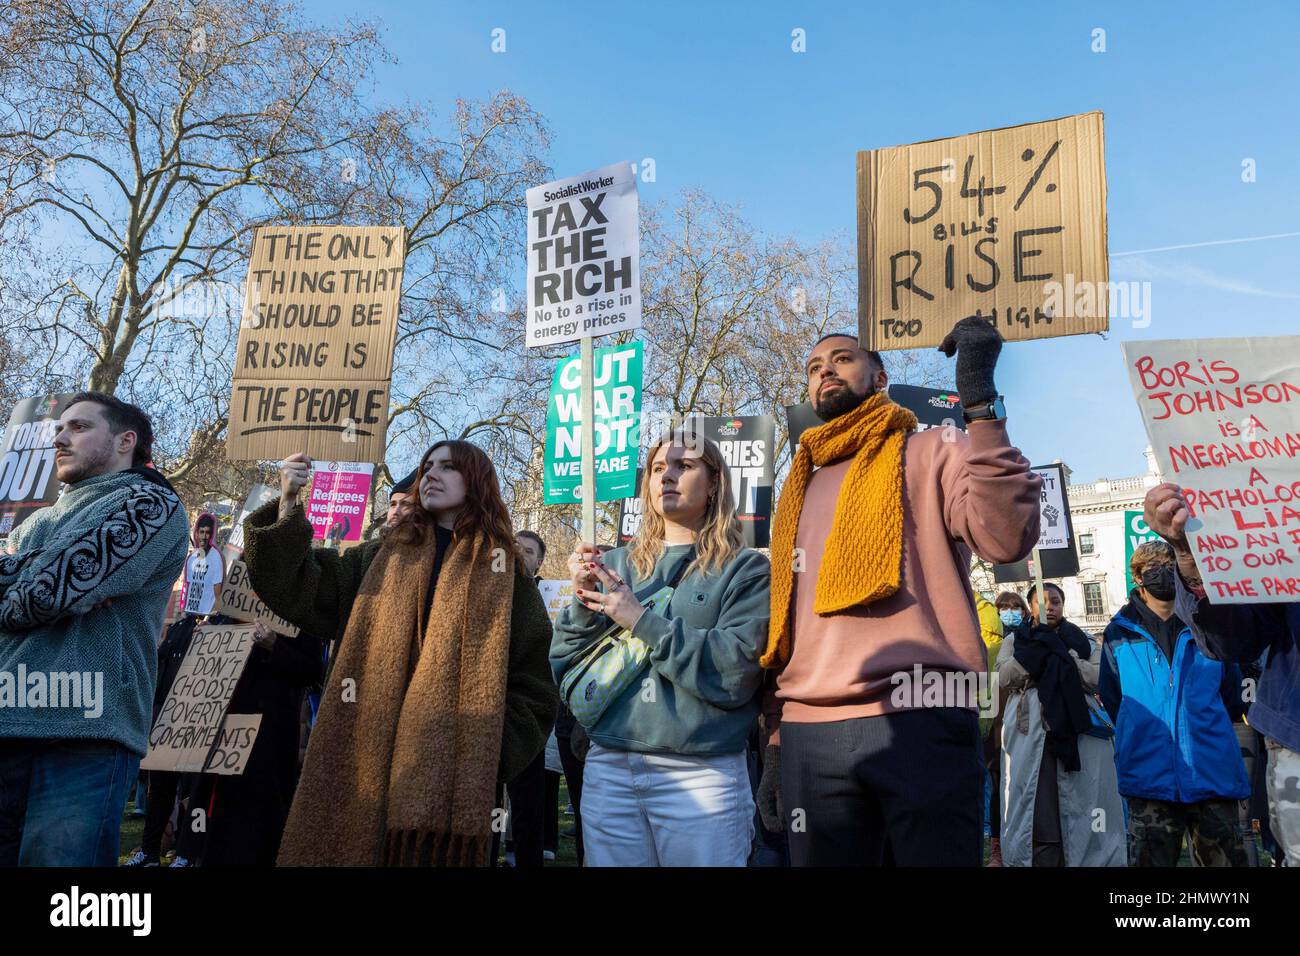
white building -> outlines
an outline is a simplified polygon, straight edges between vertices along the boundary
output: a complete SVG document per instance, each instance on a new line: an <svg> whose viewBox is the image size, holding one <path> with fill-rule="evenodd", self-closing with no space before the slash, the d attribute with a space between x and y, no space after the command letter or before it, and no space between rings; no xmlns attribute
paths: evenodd
<svg viewBox="0 0 1300 956"><path fill-rule="evenodd" d="M1148 447L1145 452L1147 472L1141 475L1116 479L1101 479L1085 484L1071 482L1069 467L1065 468L1067 495L1080 570L1077 576L1054 580L1065 591L1065 616L1089 633L1100 633L1112 617L1128 600L1127 569L1127 537L1134 535L1133 545L1155 537L1141 521L1134 527L1126 527L1126 512L1141 512L1146 492L1161 481L1152 449ZM1030 585L1025 581L1015 588L1023 595Z"/></svg>

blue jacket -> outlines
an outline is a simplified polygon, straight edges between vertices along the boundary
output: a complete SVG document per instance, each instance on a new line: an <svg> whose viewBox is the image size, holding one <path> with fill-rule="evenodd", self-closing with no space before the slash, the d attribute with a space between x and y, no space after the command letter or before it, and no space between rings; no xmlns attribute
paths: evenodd
<svg viewBox="0 0 1300 956"><path fill-rule="evenodd" d="M1199 649L1188 626L1184 625L1176 639L1172 666L1143 624L1133 602L1136 596L1115 615L1105 631L1098 689L1104 705L1116 723L1116 764L1121 795L1182 803L1193 803L1216 798L1245 799L1251 791L1230 715L1230 703L1240 699L1240 672L1237 667L1207 658Z"/></svg>
<svg viewBox="0 0 1300 956"><path fill-rule="evenodd" d="M1215 659L1239 663L1251 663L1266 655L1255 698L1249 709L1249 722L1258 732L1295 752L1300 752L1300 602L1281 602L1257 604L1211 604L1205 597L1197 601L1177 575L1175 613L1190 624L1201 650Z"/></svg>

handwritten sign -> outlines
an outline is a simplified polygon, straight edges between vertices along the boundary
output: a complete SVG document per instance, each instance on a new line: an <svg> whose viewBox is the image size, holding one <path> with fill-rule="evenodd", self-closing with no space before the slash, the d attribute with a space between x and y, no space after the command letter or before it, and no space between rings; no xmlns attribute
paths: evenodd
<svg viewBox="0 0 1300 956"><path fill-rule="evenodd" d="M641 327L637 179L630 164L620 163L567 179L528 189L528 296L526 340L527 347L544 346Z"/></svg>
<svg viewBox="0 0 1300 956"><path fill-rule="evenodd" d="M244 549L244 524L249 514L280 496L279 488L259 483L252 486L221 551L227 565L232 564L241 557Z"/></svg>
<svg viewBox="0 0 1300 956"><path fill-rule="evenodd" d="M262 718L262 714L226 714L203 771L221 775L240 775L244 773L257 736Z"/></svg>
<svg viewBox="0 0 1300 956"><path fill-rule="evenodd" d="M1300 336L1121 342L1131 383L1163 477L1183 487L1192 517L1186 531L1211 603L1227 604L1290 601L1300 598Z"/></svg>
<svg viewBox="0 0 1300 956"><path fill-rule="evenodd" d="M402 227L303 227L267 226L255 231L236 357L227 444L228 460L279 459L303 450L314 458L376 461L382 458L388 410L389 387L404 263L405 233Z"/></svg>
<svg viewBox="0 0 1300 956"><path fill-rule="evenodd" d="M209 752L217 741L219 728L253 646L253 627L249 625L201 625L196 627L189 648L151 732L149 751L140 765L142 769L182 772L200 772L205 769Z"/></svg>
<svg viewBox="0 0 1300 956"><path fill-rule="evenodd" d="M251 623L261 621L265 623L278 633L288 637L296 637L300 631L297 627L273 612L255 593L245 563L241 560L236 560L230 565L218 599L217 613L239 621Z"/></svg>
<svg viewBox="0 0 1300 956"><path fill-rule="evenodd" d="M1108 329L1109 293L1106 230L1106 191L1102 114L1095 112L1060 119L857 153L860 340L873 350L936 347L959 319L972 315L986 320L1011 341L1094 332Z"/></svg>

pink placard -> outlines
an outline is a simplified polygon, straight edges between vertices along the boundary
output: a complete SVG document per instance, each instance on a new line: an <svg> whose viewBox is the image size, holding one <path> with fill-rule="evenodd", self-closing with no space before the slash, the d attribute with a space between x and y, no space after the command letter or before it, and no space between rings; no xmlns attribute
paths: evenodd
<svg viewBox="0 0 1300 956"><path fill-rule="evenodd" d="M307 517L313 528L315 539L333 543L360 541L363 521L371 484L373 464L357 462L317 461L307 504Z"/></svg>

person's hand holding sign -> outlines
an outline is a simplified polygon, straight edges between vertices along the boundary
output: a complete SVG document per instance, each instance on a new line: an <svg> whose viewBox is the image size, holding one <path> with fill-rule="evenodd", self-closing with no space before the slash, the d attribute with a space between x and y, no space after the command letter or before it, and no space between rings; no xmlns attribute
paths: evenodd
<svg viewBox="0 0 1300 956"><path fill-rule="evenodd" d="M589 562L588 569L605 588L604 592L577 588L575 582L575 594L588 609L605 615L622 627L631 630L645 611L628 584L613 572L594 562Z"/></svg>
<svg viewBox="0 0 1300 956"><path fill-rule="evenodd" d="M1180 486L1166 482L1153 487L1147 494L1144 501L1144 518L1149 528L1173 546L1179 572L1185 582L1191 586L1201 585L1201 578L1185 532L1191 513Z"/></svg>
<svg viewBox="0 0 1300 956"><path fill-rule="evenodd" d="M989 405L999 396L994 381L994 371L1003 343L1001 334L985 320L971 316L957 322L938 348L947 357L957 356L955 375L957 391L963 407L969 410Z"/></svg>
<svg viewBox="0 0 1300 956"><path fill-rule="evenodd" d="M281 519L290 513L297 503L299 493L309 479L312 467L312 459L305 453L300 452L290 456L283 461L280 467L281 481L281 497L279 511Z"/></svg>

